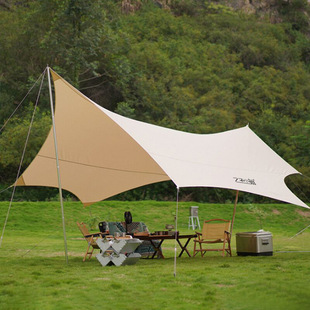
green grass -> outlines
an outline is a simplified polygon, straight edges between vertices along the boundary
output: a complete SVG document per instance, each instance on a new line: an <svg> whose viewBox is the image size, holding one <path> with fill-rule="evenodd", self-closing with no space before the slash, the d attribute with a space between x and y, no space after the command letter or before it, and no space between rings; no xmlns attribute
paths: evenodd
<svg viewBox="0 0 310 310"><path fill-rule="evenodd" d="M176 202L156 202L152 201L130 202L107 201L85 208L78 202L65 202L66 225L69 257L69 265L65 264L63 237L59 202L13 203L0 251L0 309L74 309L78 308L141 309L302 309L310 309L309 287L310 279L310 252L294 252L298 251L310 251L310 229L293 239L289 238L308 225L310 221L310 211L288 205L238 205L237 210L234 232L253 231L263 228L273 233L274 255L270 257L236 257L235 238L232 239L233 257L222 258L218 253L209 253L204 257L189 258L184 255L177 259L177 277L173 277L174 259L174 241L165 241L162 248L167 259L139 260L136 265L119 267L102 267L94 256L90 261L83 263L81 258L87 246L74 222L85 221L97 231L96 225L100 220L121 221L125 211L131 211L134 221L144 221L151 231L164 230L166 224L173 224ZM181 233L191 232L187 226L190 205L198 205L200 220L212 218L231 218L233 205L183 203L179 205L179 223L178 228ZM1 232L9 204L5 202L0 202L0 224ZM194 245L190 244L190 252Z"/></svg>

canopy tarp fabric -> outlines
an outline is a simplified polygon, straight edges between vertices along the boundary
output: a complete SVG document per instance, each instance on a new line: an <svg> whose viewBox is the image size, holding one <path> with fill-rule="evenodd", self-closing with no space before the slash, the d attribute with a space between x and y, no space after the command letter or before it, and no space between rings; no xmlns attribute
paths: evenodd
<svg viewBox="0 0 310 310"><path fill-rule="evenodd" d="M101 107L82 94L53 71L51 70L54 82L56 103L55 114L55 125L58 144L59 168L62 187L76 195L85 206L133 188L162 181L172 180L177 187L214 187L232 189L257 194L301 206L308 207L289 190L284 181L285 176L300 173L280 157L255 134L248 126L220 133L210 134L194 134L161 127L130 119L111 112ZM51 130L40 151L29 166L18 180L16 185L58 187L53 131Z"/></svg>

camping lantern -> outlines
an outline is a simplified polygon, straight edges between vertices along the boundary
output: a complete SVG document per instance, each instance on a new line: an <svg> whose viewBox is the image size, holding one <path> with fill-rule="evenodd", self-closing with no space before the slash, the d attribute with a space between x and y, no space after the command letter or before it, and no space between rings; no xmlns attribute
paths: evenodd
<svg viewBox="0 0 310 310"><path fill-rule="evenodd" d="M104 222L99 222L98 227L99 225L99 229L101 233L107 233L108 235L109 231L108 227L107 222L103 221Z"/></svg>

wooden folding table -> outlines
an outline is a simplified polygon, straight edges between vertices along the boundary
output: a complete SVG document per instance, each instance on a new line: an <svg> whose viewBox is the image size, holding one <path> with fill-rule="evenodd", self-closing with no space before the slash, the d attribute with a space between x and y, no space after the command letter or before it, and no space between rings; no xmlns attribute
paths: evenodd
<svg viewBox="0 0 310 310"><path fill-rule="evenodd" d="M161 249L161 245L163 244L164 240L171 240L176 239L181 249L181 251L178 257L181 257L184 252L186 252L190 258L191 256L187 248L187 247L191 239L196 237L196 234L180 235L181 234L171 235L155 235L152 234L148 235L138 235L133 237L140 239L141 240L146 240L150 241L151 244L155 251L151 258L154 258L157 252L160 258L164 258L164 256ZM187 239L184 245L183 246L179 239ZM159 244L155 244L154 241L156 240L160 240Z"/></svg>

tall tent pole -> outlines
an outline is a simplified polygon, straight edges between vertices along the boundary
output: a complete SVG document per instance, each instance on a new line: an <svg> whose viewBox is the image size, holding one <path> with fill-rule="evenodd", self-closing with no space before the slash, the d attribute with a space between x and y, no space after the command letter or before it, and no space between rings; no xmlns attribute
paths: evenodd
<svg viewBox="0 0 310 310"><path fill-rule="evenodd" d="M232 236L234 222L235 218L236 210L236 208L238 201L239 190L237 190L236 193L235 201L234 206L234 208L232 220L231 224L230 233Z"/></svg>
<svg viewBox="0 0 310 310"><path fill-rule="evenodd" d="M177 242L178 226L178 218L179 200L179 187L177 187L177 194L176 205L175 222L175 240L174 257L174 277L176 277L177 269L176 261L177 249Z"/></svg>
<svg viewBox="0 0 310 310"><path fill-rule="evenodd" d="M61 183L59 166L58 149L56 133L55 121L54 114L53 101L51 84L50 73L50 68L47 66L48 75L49 91L51 110L52 117L53 131L54 141L55 151L56 161L57 171L58 181L59 191L60 201L62 216L62 220L64 239L65 254L66 260L67 265L68 263L68 257L67 244L66 235L65 222L64 211L63 200Z"/></svg>

